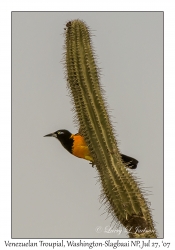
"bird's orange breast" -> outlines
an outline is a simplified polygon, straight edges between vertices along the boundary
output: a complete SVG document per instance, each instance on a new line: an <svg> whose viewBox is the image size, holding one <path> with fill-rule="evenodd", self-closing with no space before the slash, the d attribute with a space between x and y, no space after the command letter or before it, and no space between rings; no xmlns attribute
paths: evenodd
<svg viewBox="0 0 175 250"><path fill-rule="evenodd" d="M93 159L90 154L88 147L85 142L84 138L79 134L74 134L76 135L72 135L71 138L73 138L74 142L73 143L72 150L72 154L80 158L87 159L85 160L93 161Z"/></svg>

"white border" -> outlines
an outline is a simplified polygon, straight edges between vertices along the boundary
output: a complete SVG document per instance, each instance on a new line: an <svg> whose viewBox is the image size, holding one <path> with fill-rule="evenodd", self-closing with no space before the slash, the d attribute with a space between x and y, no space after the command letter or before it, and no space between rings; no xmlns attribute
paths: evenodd
<svg viewBox="0 0 175 250"><path fill-rule="evenodd" d="M164 97L165 107L164 111L165 127L164 140L165 146L164 151L165 163L164 167L165 171L164 194L164 203L165 213L164 220L165 226L164 235L165 239L164 241L173 243L174 239L174 230L173 223L175 207L174 206L174 191L175 163L174 158L175 152L174 147L175 114L174 100L175 98L175 79L174 75L175 69L174 57L175 53L175 16L174 12L175 8L175 3L173 0L165 1L152 1L148 0L136 1L129 0L117 1L107 0L109 1L96 1L92 0L84 1L65 1L52 0L48 1L30 0L21 1L10 0L6 1L1 1L0 6L0 73L0 113L1 117L0 126L0 166L1 170L0 177L0 194L1 192L0 213L0 246L2 245L1 249L5 249L4 240L11 240L11 11L84 11L164 11L164 33L165 51L164 72L165 76L164 89Z"/></svg>

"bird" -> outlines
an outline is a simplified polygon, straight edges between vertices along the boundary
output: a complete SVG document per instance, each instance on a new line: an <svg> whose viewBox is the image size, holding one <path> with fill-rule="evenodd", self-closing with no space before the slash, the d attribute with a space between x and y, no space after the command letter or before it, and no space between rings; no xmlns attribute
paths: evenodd
<svg viewBox="0 0 175 250"><path fill-rule="evenodd" d="M77 157L82 158L89 161L92 165L93 166L94 165L94 161L91 155L88 147L85 141L83 136L79 133L73 134L67 130L65 129L61 129L46 135L43 137L54 137L59 140L63 147L70 153ZM126 155L122 154L121 155L122 160L125 164L126 162L126 166L131 169L136 169L137 167L138 162L136 159Z"/></svg>

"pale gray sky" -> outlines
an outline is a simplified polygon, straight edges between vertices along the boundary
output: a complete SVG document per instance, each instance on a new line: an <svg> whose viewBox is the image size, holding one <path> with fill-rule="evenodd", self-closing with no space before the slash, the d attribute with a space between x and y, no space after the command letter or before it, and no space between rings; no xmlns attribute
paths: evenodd
<svg viewBox="0 0 175 250"><path fill-rule="evenodd" d="M126 232L108 234L104 232L105 228L111 224L111 218L106 219L105 208L99 203L100 185L96 183L96 170L91 167L87 161L74 157L65 150L58 141L52 138L43 138L44 135L60 129L67 129L73 133L77 132L73 122L72 108L68 94L62 61L64 40L64 28L67 21L78 18L84 20L92 30L92 39L98 60L98 65L101 69L101 82L106 92L106 98L110 108L113 123L117 132L121 152L129 155L139 160L138 168L133 172L139 177L143 184L151 195L148 196L151 206L159 237L163 237L163 12L13 12L12 17L12 238L126 238ZM102 233L95 232L98 226L102 227Z"/></svg>

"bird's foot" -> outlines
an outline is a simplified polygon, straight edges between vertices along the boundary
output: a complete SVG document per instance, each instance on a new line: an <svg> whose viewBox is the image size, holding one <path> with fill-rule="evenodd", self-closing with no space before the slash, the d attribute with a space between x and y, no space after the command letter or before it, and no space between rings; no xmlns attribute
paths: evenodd
<svg viewBox="0 0 175 250"><path fill-rule="evenodd" d="M93 168L95 164L94 163L94 162L92 162L88 163L92 165L92 166Z"/></svg>

